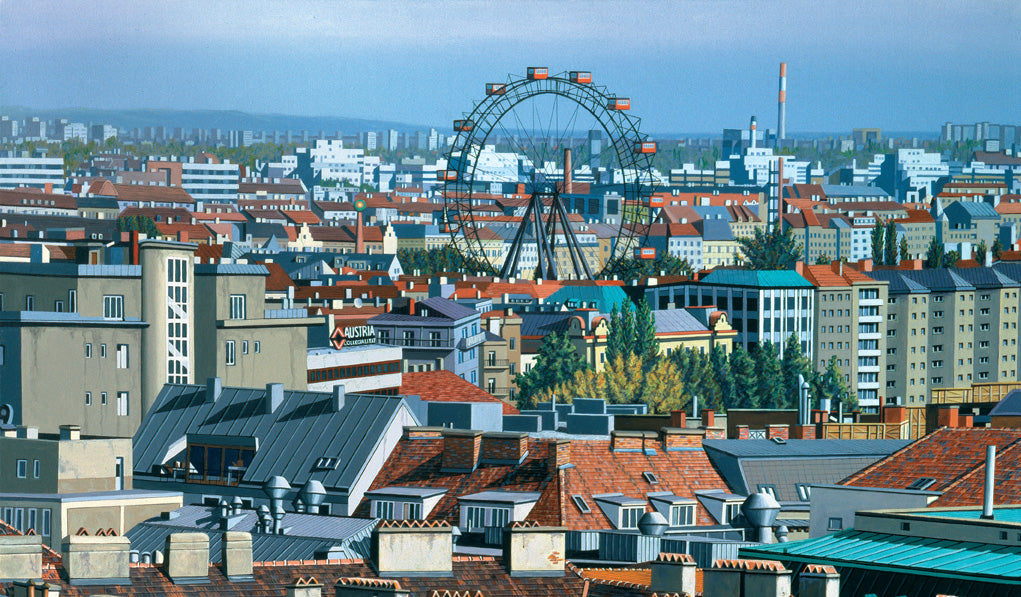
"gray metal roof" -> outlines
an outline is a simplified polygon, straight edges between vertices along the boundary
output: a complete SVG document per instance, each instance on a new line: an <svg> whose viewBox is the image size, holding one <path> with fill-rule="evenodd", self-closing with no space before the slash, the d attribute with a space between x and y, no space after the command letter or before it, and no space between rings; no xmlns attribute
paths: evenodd
<svg viewBox="0 0 1021 597"><path fill-rule="evenodd" d="M842 185L822 184L821 187L827 197L856 197L861 196L884 197L891 196L883 189L876 187L857 185Z"/></svg>
<svg viewBox="0 0 1021 597"><path fill-rule="evenodd" d="M721 219L705 219L696 223L696 228L701 228L702 236L704 241L727 241L734 240L734 236L729 221Z"/></svg>
<svg viewBox="0 0 1021 597"><path fill-rule="evenodd" d="M141 265L102 265L80 264L61 262L37 263L11 262L0 262L0 273L69 277L141 277Z"/></svg>
<svg viewBox="0 0 1021 597"><path fill-rule="evenodd" d="M541 492L527 492L511 491L494 490L490 491L485 491L472 494L459 496L458 501L484 501L514 503L525 503L538 501L541 495Z"/></svg>
<svg viewBox="0 0 1021 597"><path fill-rule="evenodd" d="M707 327L686 310L682 309L675 309L673 310L658 310L654 312L655 322L655 331L657 334L681 332L707 331Z"/></svg>
<svg viewBox="0 0 1021 597"><path fill-rule="evenodd" d="M930 290L938 292L952 292L962 290L975 290L975 287L956 273L956 270L944 269L938 269L906 270L901 274L923 285Z"/></svg>
<svg viewBox="0 0 1021 597"><path fill-rule="evenodd" d="M419 305L428 309L433 312L455 321L473 317L478 317L479 313L474 309L465 306L451 300L440 297L431 297L419 301Z"/></svg>
<svg viewBox="0 0 1021 597"><path fill-rule="evenodd" d="M559 312L555 313L520 313L522 321L521 336L544 336L555 332L562 333L568 329L571 313L567 312Z"/></svg>
<svg viewBox="0 0 1021 597"><path fill-rule="evenodd" d="M370 519L302 514L286 512L281 522L281 527L289 529L285 535L254 532L258 516L254 510L243 510L229 531L251 532L253 540L253 560L258 561L269 561L315 559L329 553L331 558L368 558L372 531L377 523L377 519ZM222 534L227 531L220 529L220 513L218 507L200 506L185 506L175 511L172 519L154 518L137 525L124 534L130 539L132 549L144 553L165 549L166 538L170 533L185 532L203 532L210 537L209 559L213 563L220 563Z"/></svg>
<svg viewBox="0 0 1021 597"><path fill-rule="evenodd" d="M266 412L267 390L224 387L215 402L206 402L206 386L168 384L163 387L134 437L134 471L149 475L155 466L184 458L179 449L188 433L243 438L258 438L258 448L251 463L242 478L242 483L261 484L274 475L283 475L296 490L309 480L319 480L326 488L349 489L361 473L382 435L401 408L408 408L401 396L392 396L348 394L341 412L334 412L332 393L285 391L282 402L273 413ZM317 460L322 457L337 458L337 467L329 470L313 470Z"/></svg>
<svg viewBox="0 0 1021 597"><path fill-rule="evenodd" d="M851 440L829 439L807 440L790 439L784 444L778 444L770 440L760 440L715 439L703 441L704 447L722 453L744 458L800 457L833 456L888 455L912 442L908 440L889 440L885 439L865 440Z"/></svg>
<svg viewBox="0 0 1021 597"><path fill-rule="evenodd" d="M876 270L868 273L868 276L875 280L888 283L888 293L892 295L901 294L926 294L930 291L927 287L911 279L904 276L902 272L898 271L882 270Z"/></svg>
<svg viewBox="0 0 1021 597"><path fill-rule="evenodd" d="M389 486L365 492L365 497L382 496L402 496L426 498L444 494L447 492L447 488L413 487Z"/></svg>
<svg viewBox="0 0 1021 597"><path fill-rule="evenodd" d="M953 270L956 274L969 283L980 289L989 288L1018 287L1020 283L1007 275L989 267L977 267L975 268L960 268Z"/></svg>
<svg viewBox="0 0 1021 597"><path fill-rule="evenodd" d="M943 211L950 217L964 216L970 219L999 219L999 215L992 205L984 202L964 201L956 201L947 206Z"/></svg>
<svg viewBox="0 0 1021 597"><path fill-rule="evenodd" d="M989 414L991 416L1021 416L1021 390L1012 390L992 408Z"/></svg>
<svg viewBox="0 0 1021 597"><path fill-rule="evenodd" d="M268 269L263 265L250 263L246 264L230 263L217 263L215 264L195 264L194 268L196 275L211 275L216 274L268 276L269 274Z"/></svg>

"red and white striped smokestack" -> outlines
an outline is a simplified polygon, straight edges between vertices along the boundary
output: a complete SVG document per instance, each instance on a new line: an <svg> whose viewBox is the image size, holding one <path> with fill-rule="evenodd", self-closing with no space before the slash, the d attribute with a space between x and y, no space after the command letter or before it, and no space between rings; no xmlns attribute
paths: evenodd
<svg viewBox="0 0 1021 597"><path fill-rule="evenodd" d="M786 76L787 64L783 61L780 65L778 104L778 127L777 138L779 142L785 139L785 133L786 129L785 124L786 85Z"/></svg>
<svg viewBox="0 0 1021 597"><path fill-rule="evenodd" d="M572 168L572 157L570 148L564 148L564 163L563 167L564 171L564 178L563 193L568 194L573 193Z"/></svg>
<svg viewBox="0 0 1021 597"><path fill-rule="evenodd" d="M755 116L752 116L750 122L750 148L757 148L756 140L756 136L757 124Z"/></svg>

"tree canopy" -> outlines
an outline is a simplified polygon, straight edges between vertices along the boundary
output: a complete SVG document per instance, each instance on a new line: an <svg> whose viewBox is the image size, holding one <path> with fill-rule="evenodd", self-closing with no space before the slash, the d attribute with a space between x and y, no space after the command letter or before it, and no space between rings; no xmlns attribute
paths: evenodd
<svg viewBox="0 0 1021 597"><path fill-rule="evenodd" d="M630 256L619 259L611 263L603 273L601 277L611 280L615 275L618 279L626 281L638 280L644 277L663 275L692 275L692 269L687 260L657 251L657 257L653 259L637 259Z"/></svg>
<svg viewBox="0 0 1021 597"><path fill-rule="evenodd" d="M159 234L158 228L152 218L145 216L136 215L134 216L127 216L119 217L116 222L116 228L118 232L125 232L136 231L140 233L145 234L150 238L156 238Z"/></svg>
<svg viewBox="0 0 1021 597"><path fill-rule="evenodd" d="M515 383L519 391L519 404L533 408L540 398L544 398L555 388L566 385L574 379L576 373L590 369L588 363L575 349L565 334L554 333L545 337L540 345L535 363L530 370L515 377Z"/></svg>
<svg viewBox="0 0 1021 597"><path fill-rule="evenodd" d="M419 274L429 276L445 272L480 272L491 275L495 273L489 263L481 263L473 259L466 258L452 246L448 245L442 247L425 250L421 249L398 249L397 257L405 272L413 272L418 270Z"/></svg>
<svg viewBox="0 0 1021 597"><path fill-rule="evenodd" d="M775 270L788 269L802 257L802 245L795 240L792 228L788 226L781 231L778 224L774 224L765 231L761 228L755 228L753 237L742 237L737 240L745 259L745 264L752 269L761 270Z"/></svg>

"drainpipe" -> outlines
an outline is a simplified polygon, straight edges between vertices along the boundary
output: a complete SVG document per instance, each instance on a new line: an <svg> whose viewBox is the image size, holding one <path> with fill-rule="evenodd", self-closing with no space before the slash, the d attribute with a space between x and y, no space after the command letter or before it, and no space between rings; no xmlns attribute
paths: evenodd
<svg viewBox="0 0 1021 597"><path fill-rule="evenodd" d="M994 500L994 486L996 458L996 448L993 444L986 447L986 460L985 483L983 502L983 511L981 517L983 519L994 519L994 514L993 508Z"/></svg>

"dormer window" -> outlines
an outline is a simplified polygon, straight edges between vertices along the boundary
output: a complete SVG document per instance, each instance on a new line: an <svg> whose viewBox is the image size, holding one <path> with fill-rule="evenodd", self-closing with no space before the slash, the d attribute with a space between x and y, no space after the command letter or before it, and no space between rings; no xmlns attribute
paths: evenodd
<svg viewBox="0 0 1021 597"><path fill-rule="evenodd" d="M691 526L695 524L695 505L674 505L670 507L670 515L669 520L670 526L674 527Z"/></svg>
<svg viewBox="0 0 1021 597"><path fill-rule="evenodd" d="M739 517L740 513L741 503L729 503L725 505L725 523L730 523Z"/></svg>
<svg viewBox="0 0 1021 597"><path fill-rule="evenodd" d="M620 519L618 528L623 529L638 529L638 522L644 513L644 507L626 507L620 509Z"/></svg>

